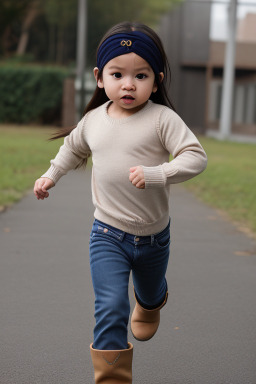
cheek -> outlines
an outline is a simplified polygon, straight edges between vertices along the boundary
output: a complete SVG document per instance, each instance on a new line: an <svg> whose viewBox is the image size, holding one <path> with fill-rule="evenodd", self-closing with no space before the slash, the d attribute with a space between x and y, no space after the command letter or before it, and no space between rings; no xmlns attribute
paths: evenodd
<svg viewBox="0 0 256 384"><path fill-rule="evenodd" d="M105 91L109 93L114 92L112 91L116 89L116 88L114 84L113 83L113 82L106 81L104 84L105 88Z"/></svg>
<svg viewBox="0 0 256 384"><path fill-rule="evenodd" d="M113 83L105 82L104 85L105 92L109 99L111 99L115 98L116 94L117 94L117 90L115 85Z"/></svg>
<svg viewBox="0 0 256 384"><path fill-rule="evenodd" d="M150 97L151 93L155 93L156 92L158 88L157 87L157 83L156 85L155 78L153 77L149 79L148 80L146 85L145 83L145 88L143 89L147 90L147 92L149 95Z"/></svg>
<svg viewBox="0 0 256 384"><path fill-rule="evenodd" d="M152 80L152 92L155 93L156 92L158 88L155 78L155 75L154 78Z"/></svg>
<svg viewBox="0 0 256 384"><path fill-rule="evenodd" d="M149 96L153 93L155 93L157 91L157 87L155 83L151 83L147 85L147 92Z"/></svg>

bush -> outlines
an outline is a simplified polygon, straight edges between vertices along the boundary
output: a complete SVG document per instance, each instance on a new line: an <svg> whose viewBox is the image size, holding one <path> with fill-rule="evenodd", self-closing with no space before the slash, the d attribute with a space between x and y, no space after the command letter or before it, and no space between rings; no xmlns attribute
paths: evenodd
<svg viewBox="0 0 256 384"><path fill-rule="evenodd" d="M62 100L63 82L68 75L68 71L64 69L55 67L27 66L1 65L0 68L0 122L6 122L25 123L37 121L43 123L56 123L60 116Z"/></svg>

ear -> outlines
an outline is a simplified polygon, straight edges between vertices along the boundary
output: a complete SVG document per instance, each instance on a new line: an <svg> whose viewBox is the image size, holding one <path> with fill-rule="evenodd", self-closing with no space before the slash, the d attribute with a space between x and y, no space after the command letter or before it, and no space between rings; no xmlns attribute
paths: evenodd
<svg viewBox="0 0 256 384"><path fill-rule="evenodd" d="M164 77L164 73L162 72L160 72L158 76L159 76L159 79L160 83L163 81ZM155 93L157 90L158 89L156 81L155 82L153 87L153 91L151 92Z"/></svg>
<svg viewBox="0 0 256 384"><path fill-rule="evenodd" d="M103 80L100 76L99 78L99 70L96 66L93 71L95 79L97 83L97 86L100 88L104 88Z"/></svg>
<svg viewBox="0 0 256 384"><path fill-rule="evenodd" d="M162 72L160 72L159 75L160 82L162 82L164 78L164 73Z"/></svg>

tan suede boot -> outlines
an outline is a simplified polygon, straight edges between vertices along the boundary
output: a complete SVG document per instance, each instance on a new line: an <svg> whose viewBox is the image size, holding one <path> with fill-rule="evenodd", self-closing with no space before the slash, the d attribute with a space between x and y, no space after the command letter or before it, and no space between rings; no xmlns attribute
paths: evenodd
<svg viewBox="0 0 256 384"><path fill-rule="evenodd" d="M90 345L91 356L94 368L95 382L97 384L132 384L132 369L133 347L132 343L128 343L128 349L122 350L101 350L93 349L93 344Z"/></svg>
<svg viewBox="0 0 256 384"><path fill-rule="evenodd" d="M144 309L136 299L136 304L131 318L131 330L133 335L136 340L141 341L146 341L152 338L156 333L159 326L160 320L160 309L166 304L168 296L168 291L164 300L162 304L158 308L151 310ZM136 294L135 297L136 298Z"/></svg>

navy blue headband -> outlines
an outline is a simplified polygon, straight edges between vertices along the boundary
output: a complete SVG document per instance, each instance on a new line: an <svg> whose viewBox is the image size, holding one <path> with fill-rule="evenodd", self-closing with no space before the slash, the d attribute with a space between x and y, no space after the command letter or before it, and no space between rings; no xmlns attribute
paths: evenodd
<svg viewBox="0 0 256 384"><path fill-rule="evenodd" d="M143 33L138 31L134 31L129 33L122 33L111 36L104 41L99 48L97 56L97 66L99 70L103 69L106 64L115 57L133 52L140 56L149 63L153 70L155 74L159 74L159 73L164 71L164 65L163 61L162 56L158 48L154 42L150 37Z"/></svg>

